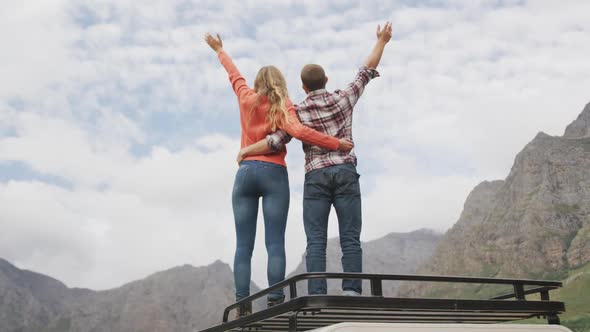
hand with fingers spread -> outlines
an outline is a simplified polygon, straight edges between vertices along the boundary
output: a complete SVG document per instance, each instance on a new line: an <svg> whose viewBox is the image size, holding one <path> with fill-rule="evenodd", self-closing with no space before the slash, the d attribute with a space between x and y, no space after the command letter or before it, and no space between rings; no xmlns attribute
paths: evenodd
<svg viewBox="0 0 590 332"><path fill-rule="evenodd" d="M205 38L206 43L216 52L218 52L222 50L223 44L219 34L216 34L216 38L211 35L210 33L206 33Z"/></svg>
<svg viewBox="0 0 590 332"><path fill-rule="evenodd" d="M390 40L392 37L392 23L387 21L381 30L381 28L379 24L376 31L377 41L372 51L367 59L364 64L365 67L373 69L376 69L381 59L385 46Z"/></svg>
<svg viewBox="0 0 590 332"><path fill-rule="evenodd" d="M377 27L376 35L378 40L384 43L388 43L392 36L392 23L390 22L386 22L382 30L379 24Z"/></svg>

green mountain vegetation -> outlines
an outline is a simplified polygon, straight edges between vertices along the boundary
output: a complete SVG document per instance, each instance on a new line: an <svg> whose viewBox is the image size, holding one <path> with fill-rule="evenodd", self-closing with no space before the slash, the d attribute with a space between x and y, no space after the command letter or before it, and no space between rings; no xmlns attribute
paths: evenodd
<svg viewBox="0 0 590 332"><path fill-rule="evenodd" d="M575 332L590 332L590 264L586 264L585 266L575 269L570 270L567 274L567 278L563 280L564 287L551 293L551 299L562 301L566 304L566 313L560 316L563 325ZM526 320L527 323L537 323L544 324L547 322L542 319Z"/></svg>

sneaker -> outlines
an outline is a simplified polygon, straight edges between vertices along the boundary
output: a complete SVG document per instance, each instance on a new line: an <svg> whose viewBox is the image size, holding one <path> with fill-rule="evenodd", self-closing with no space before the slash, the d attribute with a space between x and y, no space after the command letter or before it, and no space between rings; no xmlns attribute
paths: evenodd
<svg viewBox="0 0 590 332"><path fill-rule="evenodd" d="M267 298L267 307L269 308L275 306L284 302L285 297L284 295L280 297L275 299Z"/></svg>
<svg viewBox="0 0 590 332"><path fill-rule="evenodd" d="M343 296L361 296L361 294L353 290L343 290L341 294Z"/></svg>

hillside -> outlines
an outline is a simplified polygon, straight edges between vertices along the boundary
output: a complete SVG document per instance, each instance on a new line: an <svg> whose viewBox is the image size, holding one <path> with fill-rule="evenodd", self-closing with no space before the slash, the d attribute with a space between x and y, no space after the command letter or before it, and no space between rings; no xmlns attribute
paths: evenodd
<svg viewBox="0 0 590 332"><path fill-rule="evenodd" d="M391 233L381 238L363 243L363 268L365 273L406 274L411 274L431 256L442 235L424 229L408 233ZM338 237L328 240L327 251L327 272L342 272L341 257L342 256ZM385 282L383 287L384 295L395 295L399 286L399 282ZM328 294L337 294L341 293L341 285L339 281L333 280L328 283ZM305 255L297 267L290 275L294 275L306 272L305 263ZM300 283L297 290L301 294L307 294L307 283ZM368 283L363 285L363 294L368 295L370 291Z"/></svg>
<svg viewBox="0 0 590 332"><path fill-rule="evenodd" d="M198 268L186 265L156 273L144 279L132 282L115 289L100 292L83 289L70 289L60 282L45 275L19 269L4 260L0 261L0 332L57 331L95 332L102 331L193 331L220 323L222 310L234 301L233 286L233 273L228 265L218 261L208 266ZM256 286L252 285L253 291L259 291Z"/></svg>
<svg viewBox="0 0 590 332"><path fill-rule="evenodd" d="M466 200L463 211L458 221L442 238L432 257L417 270L422 274L459 275L493 277L536 278L566 280L566 287L561 293L568 309L577 308L567 314L570 321L579 315L582 322L590 311L589 296L581 300L581 289L590 289L590 278L586 278L586 271L590 258L590 104L588 104L578 118L568 126L563 136L552 136L540 133L519 153L509 174L506 179L482 183L475 187ZM490 287L479 288L430 285L419 285L406 283L401 286L401 294L408 296L433 296L486 297L501 291L496 288Z"/></svg>
<svg viewBox="0 0 590 332"><path fill-rule="evenodd" d="M0 323L0 332L10 332L19 330L24 332L31 331L39 331L50 323L58 314L64 310L65 304L65 298L67 297L69 290L64 284L54 279L31 271L18 269L5 260L0 259Z"/></svg>
<svg viewBox="0 0 590 332"><path fill-rule="evenodd" d="M181 266L157 273L114 289L99 292L86 289L71 289L53 278L33 272L19 269L6 261L0 259L0 322L0 332L51 332L74 331L78 332L123 331L194 331L220 323L222 310L233 301L233 275L229 266L219 261L204 267ZM364 243L366 271L379 273L411 273L430 256L440 236L430 231L422 230L409 233L393 233L376 240ZM340 264L338 239L331 239L329 246L329 271L338 271ZM396 291L397 283L384 290L390 294ZM304 266L300 264L296 273L303 272ZM255 303L255 308L261 308L266 303ZM252 292L258 291L257 285L252 284Z"/></svg>
<svg viewBox="0 0 590 332"><path fill-rule="evenodd" d="M562 301L566 303L566 313L561 316L562 324L570 328L575 332L590 332L590 263L580 268L570 270L567 277L563 281L563 288L551 292L551 298L557 300ZM524 322L529 323L545 324L547 322L543 319L531 319ZM540 299L537 296L530 299Z"/></svg>

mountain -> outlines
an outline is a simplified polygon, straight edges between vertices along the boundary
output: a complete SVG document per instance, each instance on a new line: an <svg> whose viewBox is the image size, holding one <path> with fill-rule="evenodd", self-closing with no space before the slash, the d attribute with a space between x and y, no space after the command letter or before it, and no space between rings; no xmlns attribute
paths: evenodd
<svg viewBox="0 0 590 332"><path fill-rule="evenodd" d="M64 301L68 292L68 288L62 283L54 279L34 272L18 269L5 260L0 259L0 323L0 332L24 331L38 331L48 325L50 321L56 317L64 308Z"/></svg>
<svg viewBox="0 0 590 332"><path fill-rule="evenodd" d="M187 265L156 273L144 279L127 284L119 288L90 294L59 317L50 327L56 330L89 331L192 331L208 327L221 321L222 310L233 301L233 274L228 265L218 261L208 266L197 268Z"/></svg>
<svg viewBox="0 0 590 332"><path fill-rule="evenodd" d="M363 269L365 273L404 274L411 274L432 255L441 235L429 230L423 229L408 233L391 233L381 238L363 243ZM342 272L341 259L341 250L338 238L328 239L326 254L327 258L327 272ZM385 295L396 295L399 282L384 282L383 291ZM340 281L330 280L328 284L328 294L339 294L341 290ZM290 276L306 272L305 263L305 255L302 260ZM307 294L307 283L298 283L298 294ZM363 285L363 293L366 295L370 294L370 288L368 282Z"/></svg>
<svg viewBox="0 0 590 332"><path fill-rule="evenodd" d="M229 266L219 261L204 267L181 266L157 273L114 289L104 291L70 288L53 278L33 272L19 269L6 261L0 260L0 332L53 332L74 331L78 332L125 331L195 331L220 323L223 309L234 301L233 286L233 274ZM409 233L393 233L363 244L365 255L365 271L377 273L411 273L430 256L441 236L430 231L422 230ZM340 267L340 250L337 239L330 239L328 249L329 271L338 271ZM397 289L397 284L384 284L384 293L393 294ZM256 310L265 305L264 300L254 304ZM304 267L301 263L295 273L304 272ZM252 293L260 290L252 283Z"/></svg>
<svg viewBox="0 0 590 332"><path fill-rule="evenodd" d="M228 265L218 261L208 266L198 268L187 265L156 273L144 279L132 282L115 289L104 291L95 291L84 289L71 289L55 279L36 273L19 269L4 260L0 261L0 332L57 331L95 332L104 331L194 331L220 323L223 309L234 301L233 286L233 273ZM252 285L253 292L260 291L256 286Z"/></svg>
<svg viewBox="0 0 590 332"><path fill-rule="evenodd" d="M563 137L567 138L585 138L590 137L590 103L588 103L578 118L567 127Z"/></svg>
<svg viewBox="0 0 590 332"><path fill-rule="evenodd" d="M563 136L557 137L539 133L517 156L507 179L480 183L469 194L458 222L442 236L425 230L408 233L393 233L363 244L365 272L403 274L415 273L428 274L559 279L564 281L564 288L553 293L553 298L565 301L568 311L564 316L566 325L577 331L590 331L590 103L578 118L568 126ZM229 266L219 261L205 267L179 266L107 291L69 288L59 281L35 272L19 269L0 258L0 332L116 331L194 331L220 323L223 308L233 302L233 276ZM426 296L483 296L495 294L499 289L456 287L390 283L383 286L385 295ZM340 271L340 251L338 239L330 239L327 250L328 271ZM339 283L332 283L328 292L335 294L339 292ZM293 274L305 272L302 261ZM302 282L299 290L303 294L306 287ZM370 291L365 284L365 296ZM259 290L252 284L252 292Z"/></svg>
<svg viewBox="0 0 590 332"><path fill-rule="evenodd" d="M590 261L590 104L588 104L578 118L568 126L564 136L556 137L540 133L518 154L508 177L504 180L484 182L475 187L466 200L464 209L458 221L443 237L431 258L417 270L422 274L461 275L495 277L549 278L560 279L568 274L568 270L583 266ZM429 287L403 285L402 293L406 295L422 295L442 290Z"/></svg>

